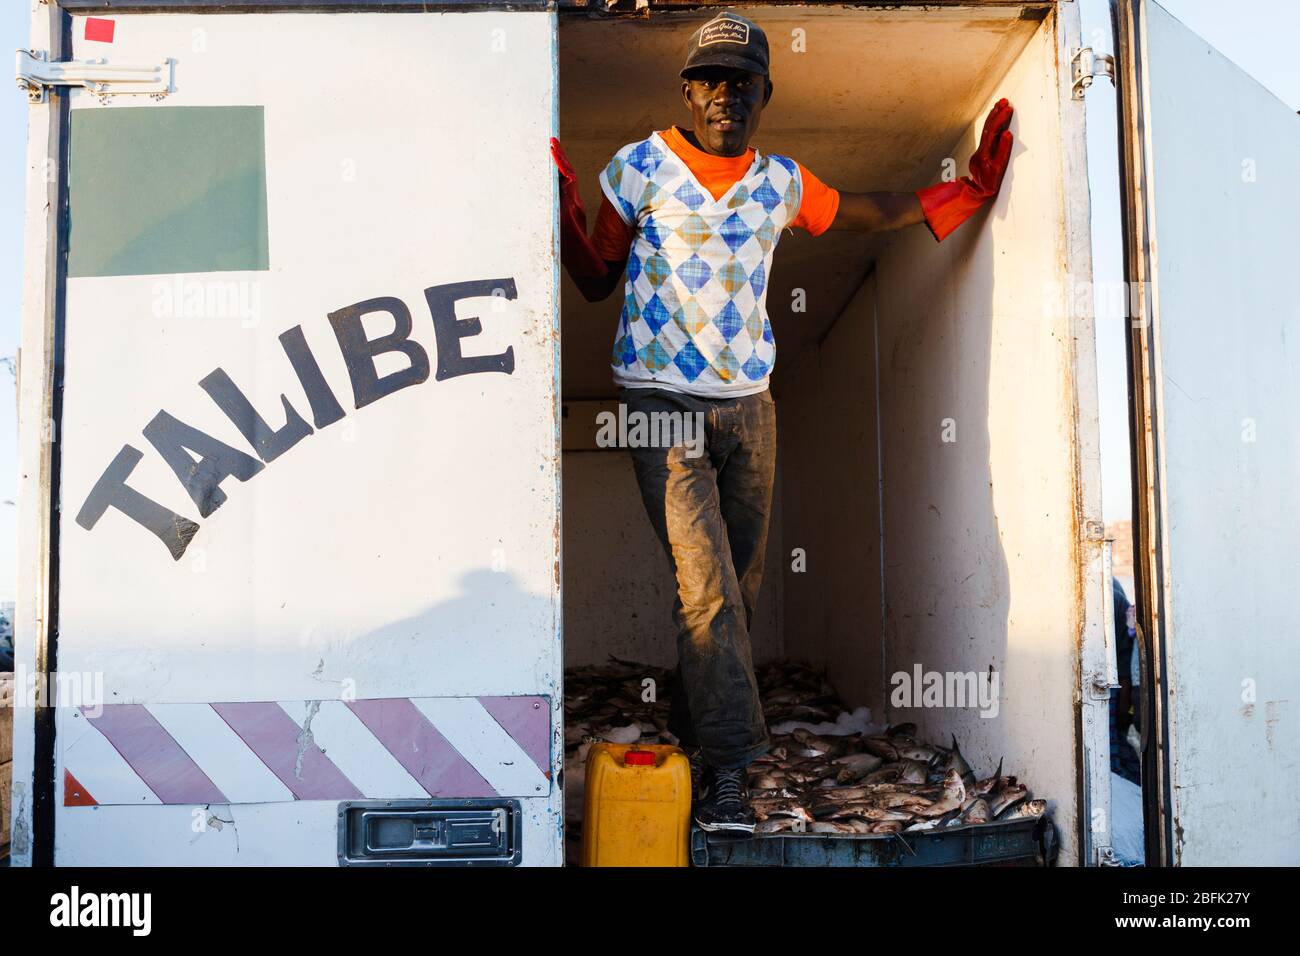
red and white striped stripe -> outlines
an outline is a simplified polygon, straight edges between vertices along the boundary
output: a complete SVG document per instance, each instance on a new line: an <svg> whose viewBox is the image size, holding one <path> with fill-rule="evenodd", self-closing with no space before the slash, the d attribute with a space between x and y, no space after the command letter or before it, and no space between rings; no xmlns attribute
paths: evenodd
<svg viewBox="0 0 1300 956"><path fill-rule="evenodd" d="M371 798L537 797L549 794L551 747L550 699L543 696L510 696L178 704L121 704L74 711L61 727L65 807L122 804L227 804Z"/></svg>

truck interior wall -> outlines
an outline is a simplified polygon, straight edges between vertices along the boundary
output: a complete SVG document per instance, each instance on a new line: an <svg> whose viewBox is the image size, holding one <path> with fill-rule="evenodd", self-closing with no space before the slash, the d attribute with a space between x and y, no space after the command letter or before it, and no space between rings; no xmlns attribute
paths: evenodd
<svg viewBox="0 0 1300 956"><path fill-rule="evenodd" d="M997 202L941 245L920 229L901 234L884 249L877 265L884 503L885 673L924 671L996 673L1000 683L996 718L986 718L978 707L891 708L890 720L915 720L928 739L955 733L973 764L988 769L1005 757L1005 771L1028 780L1036 793L1051 794L1061 833L1072 833L1076 802L1076 703L1083 595L1078 560L1080 533L1075 461L1074 342L1066 310L1049 308L1071 262L1067 222L1056 36L1050 20L1023 52L995 91L1016 105L1013 161ZM989 103L963 137L954 158L964 171Z"/></svg>
<svg viewBox="0 0 1300 956"><path fill-rule="evenodd" d="M565 666L606 663L610 655L658 666L672 666L676 659L675 632L671 615L676 590L670 563L644 512L629 454L625 449L566 449L562 455ZM783 656L779 587L763 587L751 630L754 659L761 661ZM770 532L766 561L768 569L780 568L782 523L778 511ZM779 573L769 572L768 582L780 580ZM779 490L775 497L778 510L781 502Z"/></svg>
<svg viewBox="0 0 1300 956"><path fill-rule="evenodd" d="M783 566L768 575L764 586L783 588L786 654L826 670L846 703L869 706L876 720L883 713L881 552L878 411L875 351L875 276L870 274L821 340L788 357L790 369L776 392L783 477L781 500L785 553ZM791 557L795 548L802 549L803 566Z"/></svg>

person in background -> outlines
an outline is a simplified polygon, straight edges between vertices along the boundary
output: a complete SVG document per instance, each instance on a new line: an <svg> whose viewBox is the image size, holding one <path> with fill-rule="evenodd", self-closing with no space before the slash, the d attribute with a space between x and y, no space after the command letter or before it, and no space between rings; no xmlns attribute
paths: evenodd
<svg viewBox="0 0 1300 956"><path fill-rule="evenodd" d="M1109 704L1111 771L1135 783L1141 783L1140 760L1128 740L1130 727L1134 725L1136 698L1132 673L1135 644L1135 629L1129 625L1133 618L1132 607L1120 582L1112 577L1113 603L1113 629L1115 640L1119 687L1111 690Z"/></svg>
<svg viewBox="0 0 1300 956"><path fill-rule="evenodd" d="M689 126L671 126L620 148L598 177L603 198L590 238L574 172L557 140L550 141L560 180L561 261L584 297L593 302L607 298L623 281L623 304L611 356L612 375L629 413L686 413L705 425L705 453L690 456L682 443L631 450L645 511L673 565L678 587L674 610L679 662L671 700L670 729L690 753L701 782L693 818L702 829L752 831L756 822L748 801L746 766L770 747L753 668L749 635L763 570L776 457L776 410L768 388L777 350L765 303L774 250L784 229L795 226L815 236L832 229L879 233L925 223L940 242L997 194L1010 161L1012 106L1003 99L992 108L967 176L914 192L850 192L831 188L796 160L750 146L773 92L766 35L756 22L725 10L693 33L680 77Z"/></svg>

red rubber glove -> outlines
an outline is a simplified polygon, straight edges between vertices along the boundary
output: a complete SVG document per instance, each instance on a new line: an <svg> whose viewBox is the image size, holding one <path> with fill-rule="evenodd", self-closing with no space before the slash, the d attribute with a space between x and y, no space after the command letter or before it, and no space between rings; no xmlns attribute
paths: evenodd
<svg viewBox="0 0 1300 956"><path fill-rule="evenodd" d="M608 273L608 268L588 237L586 216L579 193L576 172L567 158L558 139L552 137L550 141L551 151L558 170L559 184L559 205L561 240L561 262L573 278L602 276Z"/></svg>
<svg viewBox="0 0 1300 956"><path fill-rule="evenodd" d="M1006 98L996 103L986 120L979 148L970 159L970 175L953 182L937 184L917 192L929 227L937 240L941 242L986 202L997 195L1009 163L1013 140L1009 127L1014 111Z"/></svg>

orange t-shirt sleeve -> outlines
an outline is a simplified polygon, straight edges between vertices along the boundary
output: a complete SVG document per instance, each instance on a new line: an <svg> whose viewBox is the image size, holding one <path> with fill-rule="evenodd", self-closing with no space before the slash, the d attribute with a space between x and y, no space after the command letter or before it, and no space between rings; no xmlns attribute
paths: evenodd
<svg viewBox="0 0 1300 956"><path fill-rule="evenodd" d="M615 208L602 193L602 197L592 241L598 253L603 260L610 262L622 262L628 258L633 238L633 227L624 222Z"/></svg>
<svg viewBox="0 0 1300 956"><path fill-rule="evenodd" d="M829 229L837 214L840 198L839 192L825 184L801 164L796 163L800 171L802 182L802 196L799 211L790 225L804 229L812 235L817 236Z"/></svg>

